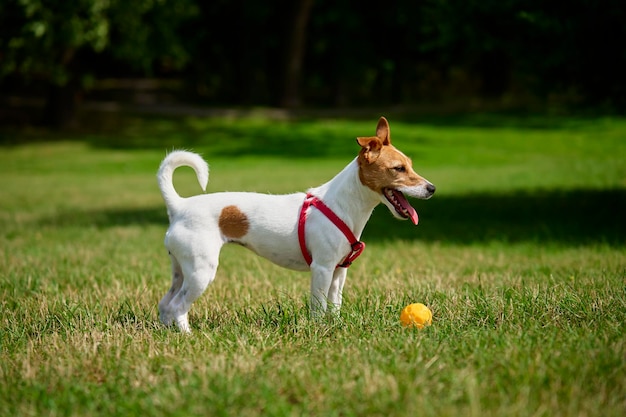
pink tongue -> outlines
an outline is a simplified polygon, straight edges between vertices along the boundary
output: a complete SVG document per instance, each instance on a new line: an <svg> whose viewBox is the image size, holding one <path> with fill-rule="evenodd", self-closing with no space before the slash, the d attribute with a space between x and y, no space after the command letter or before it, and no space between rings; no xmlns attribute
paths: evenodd
<svg viewBox="0 0 626 417"><path fill-rule="evenodd" d="M415 225L417 225L419 220L418 215L416 211L413 207L409 206L408 209L410 216L410 218L414 224Z"/></svg>
<svg viewBox="0 0 626 417"><path fill-rule="evenodd" d="M409 203L402 193L395 190L393 190L395 198L399 202L402 207L409 215L409 217L415 225L417 225L419 220L418 215L416 211Z"/></svg>

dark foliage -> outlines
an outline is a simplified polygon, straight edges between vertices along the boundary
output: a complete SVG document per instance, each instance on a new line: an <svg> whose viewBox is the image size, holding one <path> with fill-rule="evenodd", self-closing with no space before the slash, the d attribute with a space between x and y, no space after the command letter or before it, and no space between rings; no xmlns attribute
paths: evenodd
<svg viewBox="0 0 626 417"><path fill-rule="evenodd" d="M530 99L570 106L593 106L614 111L626 109L626 55L622 46L626 41L626 8L620 0L553 2L510 0L453 0L397 1L384 5L355 7L354 2L319 0L249 2L220 0L208 2L193 0L142 1L134 2L85 0L76 2L40 1L24 2L0 1L0 87L5 94L25 92L32 84L53 86L48 97L48 117L68 119L83 93L95 84L94 79L152 77L183 80L178 92L186 99L206 104L231 105L257 105L358 106L436 103L472 98L502 101Z"/></svg>

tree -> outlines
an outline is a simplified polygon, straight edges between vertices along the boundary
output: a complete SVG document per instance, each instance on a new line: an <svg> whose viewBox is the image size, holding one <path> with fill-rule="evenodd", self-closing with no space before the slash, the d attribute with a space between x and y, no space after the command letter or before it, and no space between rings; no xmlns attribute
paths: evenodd
<svg viewBox="0 0 626 417"><path fill-rule="evenodd" d="M178 34L182 24L195 16L196 8L193 0L144 0L138 1L106 0L14 0L5 2L0 12L0 76L17 75L27 81L39 80L49 84L49 90L45 114L46 121L53 125L62 126L72 122L74 117L78 92L85 88L102 62L98 58L104 55L144 73L148 72L156 65L166 64L178 68L184 66L189 58L183 38Z"/></svg>
<svg viewBox="0 0 626 417"><path fill-rule="evenodd" d="M621 0L602 0L596 1L572 0L567 3L526 0L428 0L424 6L426 18L422 27L426 38L432 39L422 47L434 55L443 67L457 66L474 73L481 83L481 94L498 96L510 88L512 81L542 97L557 95L589 105L608 104L623 109L626 105L626 83L623 76L626 71L626 55L621 47L626 41L626 8Z"/></svg>
<svg viewBox="0 0 626 417"><path fill-rule="evenodd" d="M304 58L306 43L307 27L314 0L300 0L294 3L296 8L294 14L292 30L289 39L286 55L283 95L281 100L281 104L286 107L298 107L301 103L301 99L299 90L302 73L302 67Z"/></svg>

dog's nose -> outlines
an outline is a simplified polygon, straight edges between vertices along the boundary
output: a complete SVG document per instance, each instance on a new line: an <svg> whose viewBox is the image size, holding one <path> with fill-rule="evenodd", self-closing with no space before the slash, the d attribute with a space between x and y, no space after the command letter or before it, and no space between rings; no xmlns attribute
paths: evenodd
<svg viewBox="0 0 626 417"><path fill-rule="evenodd" d="M429 183L426 187L427 190L430 194L434 194L435 190L436 192L436 188L433 184Z"/></svg>

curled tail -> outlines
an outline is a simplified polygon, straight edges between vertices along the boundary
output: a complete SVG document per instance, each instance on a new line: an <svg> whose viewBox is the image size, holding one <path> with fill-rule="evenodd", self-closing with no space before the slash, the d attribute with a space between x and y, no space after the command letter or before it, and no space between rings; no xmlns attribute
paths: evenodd
<svg viewBox="0 0 626 417"><path fill-rule="evenodd" d="M197 154L191 152L178 150L180 151L174 151L168 154L161 163L157 176L158 183L168 211L175 210L177 205L184 199L176 192L173 183L173 174L176 168L183 166L189 166L195 171L198 181L203 191L206 191L206 187L208 183L209 171L207 163Z"/></svg>

